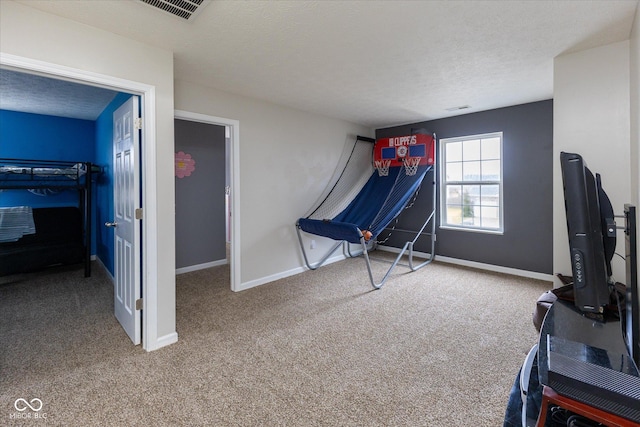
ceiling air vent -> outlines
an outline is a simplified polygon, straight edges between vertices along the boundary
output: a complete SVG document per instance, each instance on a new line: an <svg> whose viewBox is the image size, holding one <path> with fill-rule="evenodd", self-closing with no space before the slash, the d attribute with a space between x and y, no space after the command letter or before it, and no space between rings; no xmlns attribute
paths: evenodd
<svg viewBox="0 0 640 427"><path fill-rule="evenodd" d="M446 108L446 111L453 112L453 111L457 111L467 109L471 108L470 107L469 105L461 105L463 106L459 106L448 108Z"/></svg>
<svg viewBox="0 0 640 427"><path fill-rule="evenodd" d="M177 17L187 20L193 19L211 0L140 0L140 1Z"/></svg>

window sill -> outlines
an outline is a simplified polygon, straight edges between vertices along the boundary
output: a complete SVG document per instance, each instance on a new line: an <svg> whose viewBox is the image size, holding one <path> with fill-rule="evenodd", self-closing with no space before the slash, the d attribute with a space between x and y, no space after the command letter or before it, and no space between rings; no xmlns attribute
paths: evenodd
<svg viewBox="0 0 640 427"><path fill-rule="evenodd" d="M495 230L491 229L486 229L470 227L459 226L447 225L440 225L439 228L442 229L455 231L472 232L487 234L500 235L504 235L504 230L502 229Z"/></svg>

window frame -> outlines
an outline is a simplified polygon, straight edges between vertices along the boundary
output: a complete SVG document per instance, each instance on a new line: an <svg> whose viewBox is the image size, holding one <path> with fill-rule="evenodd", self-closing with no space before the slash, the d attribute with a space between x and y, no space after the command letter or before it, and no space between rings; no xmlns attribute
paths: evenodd
<svg viewBox="0 0 640 427"><path fill-rule="evenodd" d="M439 188L440 194L440 215L439 228L450 230L485 233L490 234L504 234L504 202L503 198L504 190L504 169L503 164L504 140L504 136L502 131L447 138L441 138L439 142L440 154L440 184ZM446 177L447 169L446 146L451 143L473 140L491 139L489 138L500 138L500 180L483 180L465 181L464 178L459 181L447 181ZM459 224L453 224L447 223L447 186L451 185L497 185L499 190L498 204L499 220L499 228L489 228L480 226ZM465 163L464 158L460 163Z"/></svg>

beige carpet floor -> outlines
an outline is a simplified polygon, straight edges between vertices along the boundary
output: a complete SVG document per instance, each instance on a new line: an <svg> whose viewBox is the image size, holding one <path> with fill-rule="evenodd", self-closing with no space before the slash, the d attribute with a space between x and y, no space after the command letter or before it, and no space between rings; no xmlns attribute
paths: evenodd
<svg viewBox="0 0 640 427"><path fill-rule="evenodd" d="M229 269L224 266L180 275L177 279L177 319L178 343L150 353L132 345L113 316L112 287L106 274L95 264L93 278L84 279L81 269L65 268L0 278L0 425L126 426L131 425L166 426L193 425L222 426L501 426L508 393L521 362L537 337L530 318L538 295L551 287L551 283L451 266L435 262L412 274L400 267L380 291L371 291L362 259L351 259L238 293L229 291ZM41 399L40 419L16 419L15 401ZM388 264L376 262L374 266L379 275Z"/></svg>

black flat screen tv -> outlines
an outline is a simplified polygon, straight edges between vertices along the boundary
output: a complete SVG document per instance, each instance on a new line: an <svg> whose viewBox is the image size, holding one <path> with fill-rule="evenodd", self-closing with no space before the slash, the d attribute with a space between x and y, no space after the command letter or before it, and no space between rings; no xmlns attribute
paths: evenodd
<svg viewBox="0 0 640 427"><path fill-rule="evenodd" d="M561 152L561 164L570 251L573 279L574 299L576 307L583 312L602 313L610 298L611 262L615 249L616 241L616 232L611 202L602 188L599 175L593 176L580 154Z"/></svg>
<svg viewBox="0 0 640 427"><path fill-rule="evenodd" d="M638 288L637 271L637 226L636 207L626 203L624 207L625 225L625 250L626 282L626 323L625 334L630 353L638 369L640 370L640 296Z"/></svg>

